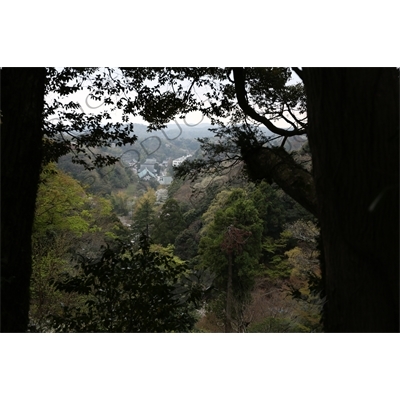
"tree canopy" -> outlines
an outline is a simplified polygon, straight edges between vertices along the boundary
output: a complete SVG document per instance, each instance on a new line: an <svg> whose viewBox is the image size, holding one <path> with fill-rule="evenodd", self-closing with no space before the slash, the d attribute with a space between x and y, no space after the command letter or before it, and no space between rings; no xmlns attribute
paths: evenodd
<svg viewBox="0 0 400 400"><path fill-rule="evenodd" d="M210 210L205 216L204 234L200 242L199 251L202 266L211 270L216 276L216 284L221 293L225 293L225 312L224 310L226 332L231 332L233 314L240 325L242 318L242 307L249 299L249 293L254 284L254 275L257 270L259 258L261 253L261 242L262 224L252 200L246 198L245 192L239 188L224 196L219 196L216 201L222 202L222 207L218 207L216 211ZM210 219L210 213L214 215Z"/></svg>
<svg viewBox="0 0 400 400"><path fill-rule="evenodd" d="M108 248L104 249L100 260L82 260L71 273L64 273L60 280L56 281L55 285L57 289L68 293L77 293L84 296L84 304L71 307L65 306L61 316L54 316L54 326L56 331L67 332L109 332L146 333L188 332L192 330L195 320L193 303L196 298L190 287L186 287L184 279L186 271L185 263L176 263L172 257L151 249L148 239L143 235L140 239L139 247L133 248L128 244L122 244L115 249Z"/></svg>

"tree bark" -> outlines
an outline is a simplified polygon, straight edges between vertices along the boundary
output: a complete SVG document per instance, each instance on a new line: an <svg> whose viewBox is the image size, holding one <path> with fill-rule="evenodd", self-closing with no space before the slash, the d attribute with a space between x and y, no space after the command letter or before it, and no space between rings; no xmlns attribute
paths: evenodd
<svg viewBox="0 0 400 400"><path fill-rule="evenodd" d="M232 258L233 258L232 252L228 252L228 263L227 286L226 301L225 324L225 333L231 333L233 332L232 325L232 314L233 292L233 262Z"/></svg>
<svg viewBox="0 0 400 400"><path fill-rule="evenodd" d="M1 332L26 332L28 323L29 303L29 291L31 271L31 236L37 190L41 166L42 154L42 137L45 80L46 72L44 68L3 68L1 72L1 97L2 122L1 126L2 166L1 172L2 188L2 207L1 230L2 240L1 263Z"/></svg>
<svg viewBox="0 0 400 400"><path fill-rule="evenodd" d="M290 154L282 147L271 148L262 146L253 138L247 136L239 137L237 144L241 152L241 157L245 164L247 173L250 179L256 181L266 179L269 183L276 182L279 187L308 211L317 217L316 197L314 184L312 175L300 165L296 163ZM232 68L234 80L235 93L239 105L244 113L256 121L262 123L272 132L286 138L307 133L302 129L288 130L276 127L268 118L257 113L248 103L245 82L245 69L241 68Z"/></svg>
<svg viewBox="0 0 400 400"><path fill-rule="evenodd" d="M255 148L248 150L243 147L241 149L243 161L245 162L247 174L251 180L261 180L265 179L270 183L274 182L287 194L313 215L317 217L317 209L315 188L312 174L297 164L284 148L277 148L273 149L265 147Z"/></svg>
<svg viewBox="0 0 400 400"><path fill-rule="evenodd" d="M303 68L303 74L307 97L307 105L309 126L308 135L313 161L313 169L324 254L324 274L327 300L324 311L324 325L327 332L399 332L399 125L399 78L397 69L381 68Z"/></svg>

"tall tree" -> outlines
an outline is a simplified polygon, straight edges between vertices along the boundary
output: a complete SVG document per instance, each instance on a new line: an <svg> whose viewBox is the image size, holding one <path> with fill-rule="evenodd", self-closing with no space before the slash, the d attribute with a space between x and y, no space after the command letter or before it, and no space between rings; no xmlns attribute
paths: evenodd
<svg viewBox="0 0 400 400"><path fill-rule="evenodd" d="M169 244L174 244L177 236L184 230L185 226L182 213L181 208L177 200L170 198L162 206L160 214L156 220L156 222L153 234L153 240L157 243L159 243L166 247Z"/></svg>
<svg viewBox="0 0 400 400"><path fill-rule="evenodd" d="M135 205L135 208L132 217L132 232L137 240L143 233L147 236L151 236L153 229L156 215L155 208L156 195L153 189L150 190L140 197Z"/></svg>
<svg viewBox="0 0 400 400"><path fill-rule="evenodd" d="M203 236L200 242L199 251L202 266L211 270L216 276L216 285L220 292L224 294L224 318L225 332L233 332L233 319L238 323L238 332L242 329L241 323L243 306L248 302L250 291L254 283L254 274L257 269L261 248L262 222L252 201L246 198L245 192L241 189L236 189L231 192L223 202L223 196L219 196L206 214L206 221L209 220L204 229ZM215 203L220 203L222 208L216 209ZM212 213L214 218L209 218Z"/></svg>
<svg viewBox="0 0 400 400"><path fill-rule="evenodd" d="M34 216L36 194L39 178L42 159L43 116L46 70L41 68L6 68L1 70L1 103L2 121L1 125L2 133L1 137L2 163L1 170L2 192L1 196L2 204L1 233L2 248L1 255L1 332L22 332L26 330L28 322L29 298L29 285L31 273L31 234Z"/></svg>
<svg viewBox="0 0 400 400"><path fill-rule="evenodd" d="M313 161L313 170L317 196L318 215L321 226L325 267L325 279L327 300L325 313L325 329L330 332L394 332L399 330L399 116L399 70L386 68L307 68L302 72L307 94L307 107L309 122L308 135Z"/></svg>

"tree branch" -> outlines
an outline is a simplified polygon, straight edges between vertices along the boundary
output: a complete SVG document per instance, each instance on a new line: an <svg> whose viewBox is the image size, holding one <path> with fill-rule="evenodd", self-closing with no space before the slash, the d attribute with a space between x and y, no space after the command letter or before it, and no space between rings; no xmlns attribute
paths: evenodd
<svg viewBox="0 0 400 400"><path fill-rule="evenodd" d="M294 72L298 75L300 79L304 82L303 76L303 72L300 68L296 67L291 67Z"/></svg>
<svg viewBox="0 0 400 400"><path fill-rule="evenodd" d="M301 205L308 211L315 216L317 216L317 210L315 189L314 182L312 175L293 160L293 158L282 148L274 148L263 147L247 151L241 148L243 161L245 162L247 172L251 180L266 180L270 183L274 182L286 193Z"/></svg>
<svg viewBox="0 0 400 400"><path fill-rule="evenodd" d="M296 122L298 122L298 121L294 115L292 114L290 109L285 102L281 110L278 114L278 115L295 129L297 129L295 122L292 121L285 117L284 113L285 111L289 112L289 113ZM286 105L288 109L289 110L286 110L284 109L284 105ZM287 139L287 136L286 137Z"/></svg>
<svg viewBox="0 0 400 400"><path fill-rule="evenodd" d="M246 115L259 122L266 126L270 131L281 136L289 137L299 135L305 133L296 129L290 131L276 127L269 119L257 113L249 104L247 100L245 85L245 76L243 68L232 68L235 85L235 90L238 103Z"/></svg>
<svg viewBox="0 0 400 400"><path fill-rule="evenodd" d="M295 121L296 122L304 129L308 128L307 127L307 124L304 123L295 116L292 112L290 106L286 103L288 102L284 102L284 104L287 108L287 111L290 115ZM293 123L285 118L282 113L282 117L290 123L293 124Z"/></svg>

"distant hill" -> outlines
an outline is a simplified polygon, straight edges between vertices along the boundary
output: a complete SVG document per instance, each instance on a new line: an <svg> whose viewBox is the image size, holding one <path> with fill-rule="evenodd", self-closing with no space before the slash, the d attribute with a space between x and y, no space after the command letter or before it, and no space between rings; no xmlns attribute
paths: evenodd
<svg viewBox="0 0 400 400"><path fill-rule="evenodd" d="M208 130L213 126L210 124L200 124L193 127L187 125L183 123L179 123L179 127L176 123L168 124L167 128L157 131L147 132L147 126L143 124L138 124L134 123L134 133L140 138L145 138L151 136L158 136L164 138L168 140L173 140L179 137L190 139L200 138L205 137L210 137L214 134Z"/></svg>
<svg viewBox="0 0 400 400"><path fill-rule="evenodd" d="M146 131L147 126L143 124L134 124L134 133L138 136L139 140L143 140L152 136L156 136L163 140L163 139L172 144L177 139L185 139L194 140L198 138L213 137L215 134L208 129L212 128L216 128L217 126L206 123L199 124L195 126L189 126L183 123L179 123L179 127L176 123L170 123L167 128L159 131L149 132ZM298 151L307 139L303 136L296 136L294 137L289 137L285 145L287 151ZM265 127L260 127L261 131L268 137L278 137ZM270 145L279 146L283 139L282 136L276 140L272 141ZM175 145L181 144L180 141L176 141Z"/></svg>

